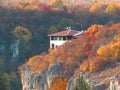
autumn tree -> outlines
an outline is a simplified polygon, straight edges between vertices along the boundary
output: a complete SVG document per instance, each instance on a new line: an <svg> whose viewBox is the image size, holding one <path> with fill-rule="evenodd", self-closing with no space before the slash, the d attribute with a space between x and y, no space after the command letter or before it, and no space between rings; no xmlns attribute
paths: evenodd
<svg viewBox="0 0 120 90"><path fill-rule="evenodd" d="M106 13L111 13L116 11L116 9L115 4L111 3L112 4L109 4L105 10Z"/></svg>
<svg viewBox="0 0 120 90"><path fill-rule="evenodd" d="M109 65L110 65L110 60L108 60L105 58L97 56L93 56L95 57L91 57L87 59L84 61L83 62L80 66L80 71L86 72L87 71L92 72L96 72L101 70Z"/></svg>
<svg viewBox="0 0 120 90"><path fill-rule="evenodd" d="M12 33L15 37L21 41L26 41L26 42L30 40L32 37L32 33L26 28L21 26L17 26L12 32Z"/></svg>
<svg viewBox="0 0 120 90"><path fill-rule="evenodd" d="M44 60L43 60L42 56L37 55L32 57L31 57L27 63L28 66L33 70L44 70L47 66L48 68L48 62Z"/></svg>
<svg viewBox="0 0 120 90"><path fill-rule="evenodd" d="M101 2L99 2L95 3L90 9L90 12L93 13L97 13L95 14L100 13L98 14L103 13L104 13L105 8L106 10L106 5L105 4Z"/></svg>
<svg viewBox="0 0 120 90"><path fill-rule="evenodd" d="M120 41L120 34L118 34L114 36L114 40L116 41Z"/></svg>
<svg viewBox="0 0 120 90"><path fill-rule="evenodd" d="M51 85L50 89L48 90L66 90L67 82L68 84L68 79L66 78L56 78L56 79Z"/></svg>
<svg viewBox="0 0 120 90"><path fill-rule="evenodd" d="M62 0L51 0L48 4L51 6L56 5L62 5Z"/></svg>
<svg viewBox="0 0 120 90"><path fill-rule="evenodd" d="M120 42L112 42L107 45L103 46L102 46L97 50L97 54L104 57L114 60L119 59L120 58L119 54L120 56Z"/></svg>
<svg viewBox="0 0 120 90"><path fill-rule="evenodd" d="M104 45L102 46L97 50L97 54L104 57L108 58L112 56L109 54L110 50L111 49L107 46Z"/></svg>

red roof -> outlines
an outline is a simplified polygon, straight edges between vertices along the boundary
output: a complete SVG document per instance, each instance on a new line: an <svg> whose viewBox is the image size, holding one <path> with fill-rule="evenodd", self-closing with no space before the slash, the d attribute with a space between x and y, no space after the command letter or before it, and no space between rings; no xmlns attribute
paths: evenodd
<svg viewBox="0 0 120 90"><path fill-rule="evenodd" d="M69 29L67 30L66 30L59 32L47 35L50 36L73 36L81 32L79 31Z"/></svg>

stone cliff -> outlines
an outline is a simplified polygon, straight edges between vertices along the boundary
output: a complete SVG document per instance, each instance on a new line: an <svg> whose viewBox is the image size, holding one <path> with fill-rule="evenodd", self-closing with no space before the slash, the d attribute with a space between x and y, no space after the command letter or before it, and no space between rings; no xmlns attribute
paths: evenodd
<svg viewBox="0 0 120 90"><path fill-rule="evenodd" d="M23 65L22 68L21 72L20 70L21 78L22 86L22 90L47 90L49 89L51 84L54 80L56 77L67 77L67 72L66 72L61 68L63 68L63 64L61 63L57 63L52 66L42 71L32 71L27 65Z"/></svg>
<svg viewBox="0 0 120 90"><path fill-rule="evenodd" d="M30 69L27 65L23 65L22 68L21 72L20 70L22 84L23 88L22 90L49 90L51 84L55 79L57 77L68 77L67 74L69 72L65 72L62 68L63 68L63 64L61 63L57 63L52 66L42 71L34 71L30 70ZM79 75L85 76L84 77L89 85L91 86L92 90L120 90L120 76L119 72L120 74L119 67L120 69L120 64L115 65L117 66L113 66L108 69L106 69L106 70L95 73L83 72L77 73L79 72L75 72L73 76L68 78L70 79L69 80L67 85L66 90L72 90L73 86L78 78Z"/></svg>

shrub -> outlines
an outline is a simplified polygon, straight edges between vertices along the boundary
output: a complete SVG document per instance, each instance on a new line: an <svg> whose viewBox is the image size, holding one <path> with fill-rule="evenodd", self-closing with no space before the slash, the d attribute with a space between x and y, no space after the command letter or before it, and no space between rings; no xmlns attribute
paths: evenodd
<svg viewBox="0 0 120 90"><path fill-rule="evenodd" d="M84 76L80 76L80 77L77 81L73 88L73 90L91 90L89 85L88 85L83 77Z"/></svg>
<svg viewBox="0 0 120 90"><path fill-rule="evenodd" d="M57 78L52 84L50 88L50 90L66 90L66 88L68 80L67 78Z"/></svg>

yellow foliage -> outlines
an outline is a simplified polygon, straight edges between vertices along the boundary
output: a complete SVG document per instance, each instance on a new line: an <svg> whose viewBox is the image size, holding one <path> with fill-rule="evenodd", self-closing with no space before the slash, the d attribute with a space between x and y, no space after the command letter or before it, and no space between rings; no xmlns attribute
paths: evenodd
<svg viewBox="0 0 120 90"><path fill-rule="evenodd" d="M28 60L27 65L29 66L34 65L32 64L41 58L41 56L37 55L36 55L32 57Z"/></svg>
<svg viewBox="0 0 120 90"><path fill-rule="evenodd" d="M51 1L47 4L51 6L56 5L62 5L62 1L60 0L49 0Z"/></svg>
<svg viewBox="0 0 120 90"><path fill-rule="evenodd" d="M27 65L33 70L42 70L46 68L47 66L47 62L43 60L43 58L41 56L37 55L32 57L28 60Z"/></svg>
<svg viewBox="0 0 120 90"><path fill-rule="evenodd" d="M86 60L87 61L83 61L83 62L80 66L80 71L84 71L84 72L88 71L92 72L96 72L104 68L104 64L105 66L108 62L109 64L109 60L107 60L104 58L97 56L93 57L92 57Z"/></svg>
<svg viewBox="0 0 120 90"><path fill-rule="evenodd" d="M13 35L20 40L25 41L29 41L32 37L32 33L26 28L21 26L17 26L12 32Z"/></svg>
<svg viewBox="0 0 120 90"><path fill-rule="evenodd" d="M104 10L106 6L106 4L101 2L97 2L99 3L95 3L90 9L90 12L95 13L96 12L100 12L100 13L104 12Z"/></svg>
<svg viewBox="0 0 120 90"><path fill-rule="evenodd" d="M115 12L116 11L116 7L115 4L111 3L112 4L109 4L105 10L106 14L107 13Z"/></svg>
<svg viewBox="0 0 120 90"><path fill-rule="evenodd" d="M111 53L115 59L116 59L120 58L120 42L117 42L109 45L111 46L110 49L112 50L109 50L113 53Z"/></svg>
<svg viewBox="0 0 120 90"><path fill-rule="evenodd" d="M120 41L120 34L114 36L114 40L119 41Z"/></svg>
<svg viewBox="0 0 120 90"><path fill-rule="evenodd" d="M108 44L109 45L102 46L97 50L97 54L104 57L109 58L115 59L120 58L120 42L112 42Z"/></svg>
<svg viewBox="0 0 120 90"><path fill-rule="evenodd" d="M101 56L107 56L108 54L108 52L109 50L107 46L102 46L97 50L97 54Z"/></svg>

